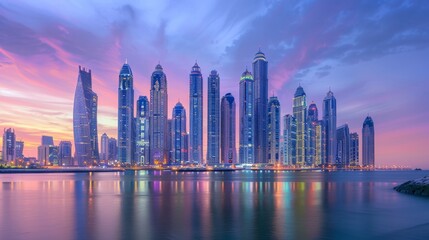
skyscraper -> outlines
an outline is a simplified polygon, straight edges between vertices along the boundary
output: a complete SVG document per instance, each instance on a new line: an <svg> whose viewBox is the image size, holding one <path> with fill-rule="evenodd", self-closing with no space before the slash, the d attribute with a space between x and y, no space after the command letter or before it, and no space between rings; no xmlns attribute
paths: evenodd
<svg viewBox="0 0 429 240"><path fill-rule="evenodd" d="M267 145L268 137L267 130L268 104L268 62L265 57L264 52L258 51L255 56L253 63L253 68L255 87L255 148L256 162L261 163L267 163Z"/></svg>
<svg viewBox="0 0 429 240"><path fill-rule="evenodd" d="M316 163L315 157L316 159L316 152L319 150L316 147L317 141L316 130L318 126L319 121L318 120L318 110L316 105L314 102L308 106L306 125L307 129L306 134L307 134L306 153L306 165L311 166Z"/></svg>
<svg viewBox="0 0 429 240"><path fill-rule="evenodd" d="M250 164L255 163L255 121L254 96L255 98L254 82L252 74L247 70L242 74L239 86L240 86L239 93L239 115L240 133L239 158L239 162L245 164Z"/></svg>
<svg viewBox="0 0 429 240"><path fill-rule="evenodd" d="M190 115L190 159L192 162L203 163L203 131L202 127L203 117L203 81L200 67L195 63L190 74L190 88L189 97L190 105L189 103Z"/></svg>
<svg viewBox="0 0 429 240"><path fill-rule="evenodd" d="M354 132L355 133L350 133L350 165L353 166L358 166L359 164L359 137L358 133Z"/></svg>
<svg viewBox="0 0 429 240"><path fill-rule="evenodd" d="M134 159L134 129L134 99L133 78L133 74L130 66L126 62L122 67L119 74L118 99L118 159L121 163L125 163L132 164Z"/></svg>
<svg viewBox="0 0 429 240"><path fill-rule="evenodd" d="M117 160L117 140L114 138L109 138L108 143L108 160L111 161Z"/></svg>
<svg viewBox="0 0 429 240"><path fill-rule="evenodd" d="M54 145L54 141L52 136L47 136L43 135L41 139L41 145Z"/></svg>
<svg viewBox="0 0 429 240"><path fill-rule="evenodd" d="M55 166L59 165L59 148L58 146L48 145L42 145L38 147L38 161L39 161L41 165L50 166Z"/></svg>
<svg viewBox="0 0 429 240"><path fill-rule="evenodd" d="M283 117L283 150L284 157L283 155L283 164L288 166L297 164L296 163L296 120L293 115L287 114Z"/></svg>
<svg viewBox="0 0 429 240"><path fill-rule="evenodd" d="M219 75L216 70L212 70L208 79L208 106L207 129L207 165L214 165L220 163L220 154L219 156L220 148L220 80Z"/></svg>
<svg viewBox="0 0 429 240"><path fill-rule="evenodd" d="M16 155L16 137L14 129L8 128L9 129L4 129L3 138L3 145L2 149L3 159L3 163L9 164L11 163L15 163Z"/></svg>
<svg viewBox="0 0 429 240"><path fill-rule="evenodd" d="M80 167L88 164L92 164L98 161L99 157L98 146L97 121L97 106L98 98L96 93L92 89L92 83L91 70L87 71L79 65L79 74L74 99L73 122L75 149L75 159Z"/></svg>
<svg viewBox="0 0 429 240"><path fill-rule="evenodd" d="M336 100L331 91L329 91L324 99L323 104L323 114L324 130L325 148L324 153L325 159L324 164L335 164L336 162L337 145L336 136Z"/></svg>
<svg viewBox="0 0 429 240"><path fill-rule="evenodd" d="M306 159L307 131L307 110L306 95L302 87L300 85L296 91L294 95L293 104L293 114L296 121L296 165L301 166L307 165Z"/></svg>
<svg viewBox="0 0 429 240"><path fill-rule="evenodd" d="M100 160L107 162L108 158L108 148L109 142L108 144L109 139L108 135L105 133L103 133L101 137L100 156Z"/></svg>
<svg viewBox="0 0 429 240"><path fill-rule="evenodd" d="M168 164L172 164L173 154L173 140L172 138L174 129L173 124L173 119L167 119L167 133L168 135L166 139L167 139L166 143L167 149L167 162Z"/></svg>
<svg viewBox="0 0 429 240"><path fill-rule="evenodd" d="M368 115L364 121L362 131L362 165L364 166L368 166L373 167L375 164L375 138L374 127L374 123L371 117L369 116Z"/></svg>
<svg viewBox="0 0 429 240"><path fill-rule="evenodd" d="M347 124L344 124L337 129L337 161L336 163L341 166L348 166L350 163L350 137L349 128Z"/></svg>
<svg viewBox="0 0 429 240"><path fill-rule="evenodd" d="M72 156L72 143L69 141L60 141L59 145L58 156L58 165L63 166L71 166L73 165Z"/></svg>
<svg viewBox="0 0 429 240"><path fill-rule="evenodd" d="M172 118L173 131L172 135L173 155L171 161L171 165L178 165L184 162L188 162L188 150L186 124L186 113L185 109L179 101L173 109Z"/></svg>
<svg viewBox="0 0 429 240"><path fill-rule="evenodd" d="M236 148L236 127L235 129L236 121L235 117L236 113L236 108L234 98L231 93L227 93L223 98L222 96L221 105L221 164L233 164L237 163Z"/></svg>
<svg viewBox="0 0 429 240"><path fill-rule="evenodd" d="M150 149L149 142L149 117L150 115L148 98L145 96L140 96L137 102L136 125L136 162L140 165L145 164L149 164Z"/></svg>
<svg viewBox="0 0 429 240"><path fill-rule="evenodd" d="M149 135L150 141L150 164L167 164L167 151L169 147L167 145L167 138L169 133L167 131L167 111L168 105L167 82L167 78L163 71L162 65L158 64L152 74L151 79L150 102L150 123L149 127L150 131Z"/></svg>
<svg viewBox="0 0 429 240"><path fill-rule="evenodd" d="M275 164L280 163L280 103L277 97L272 96L268 103L268 136L268 163Z"/></svg>
<svg viewBox="0 0 429 240"><path fill-rule="evenodd" d="M16 159L21 159L21 161L24 157L23 150L24 152L24 142L22 141L16 141L15 144L15 153L16 151L15 155Z"/></svg>

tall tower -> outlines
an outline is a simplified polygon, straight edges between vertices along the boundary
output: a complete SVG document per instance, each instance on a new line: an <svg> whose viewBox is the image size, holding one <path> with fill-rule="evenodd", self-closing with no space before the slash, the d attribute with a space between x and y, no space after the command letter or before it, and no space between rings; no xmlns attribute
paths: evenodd
<svg viewBox="0 0 429 240"><path fill-rule="evenodd" d="M59 164L61 166L71 166L73 165L72 156L72 143L69 141L60 141L59 146L59 154L58 152Z"/></svg>
<svg viewBox="0 0 429 240"><path fill-rule="evenodd" d="M171 138L172 140L172 144L173 152L171 162L172 165L178 165L184 162L188 162L188 151L187 147L188 147L187 141L186 120L186 113L185 109L179 101L173 109L172 116L172 127L173 129Z"/></svg>
<svg viewBox="0 0 429 240"><path fill-rule="evenodd" d="M350 137L349 128L347 124L344 124L337 129L337 163L341 166L348 166L350 163Z"/></svg>
<svg viewBox="0 0 429 240"><path fill-rule="evenodd" d="M242 74L240 82L239 93L239 123L240 133L239 158L239 162L245 164L251 164L255 163L255 120L254 99L255 95L254 84L254 80L252 74L247 70Z"/></svg>
<svg viewBox="0 0 429 240"><path fill-rule="evenodd" d="M99 158L98 145L97 122L97 106L98 98L96 93L92 89L92 83L91 70L87 71L79 65L79 71L78 80L75 92L73 114L73 124L75 148L75 159L79 166L90 165L98 162Z"/></svg>
<svg viewBox="0 0 429 240"><path fill-rule="evenodd" d="M126 62L122 67L119 76L118 99L118 160L123 163L131 164L133 160L134 154L133 148L134 132L134 97L133 80L133 76L132 71L129 65Z"/></svg>
<svg viewBox="0 0 429 240"><path fill-rule="evenodd" d="M221 105L221 139L222 137L221 144L221 164L233 164L237 163L236 148L236 129L235 124L236 126L236 121L235 117L236 109L234 98L231 93L227 93L223 98L222 96Z"/></svg>
<svg viewBox="0 0 429 240"><path fill-rule="evenodd" d="M219 75L216 70L212 70L208 79L208 103L207 132L207 165L214 165L220 163L220 157L219 153L220 149L220 80Z"/></svg>
<svg viewBox="0 0 429 240"><path fill-rule="evenodd" d="M307 134L307 126L306 122L307 118L307 112L306 95L302 87L300 85L296 91L294 95L293 104L293 114L296 121L296 165L301 166L306 165L306 156Z"/></svg>
<svg viewBox="0 0 429 240"><path fill-rule="evenodd" d="M195 63L190 74L190 90L189 94L190 124L190 161L194 162L203 163L203 131L202 127L203 117L203 81L200 67Z"/></svg>
<svg viewBox="0 0 429 240"><path fill-rule="evenodd" d="M358 166L359 164L359 137L358 133L354 132L355 133L350 133L350 165L353 166Z"/></svg>
<svg viewBox="0 0 429 240"><path fill-rule="evenodd" d="M111 161L117 160L118 155L117 144L117 140L114 138L109 138L108 145L108 160Z"/></svg>
<svg viewBox="0 0 429 240"><path fill-rule="evenodd" d="M3 158L3 163L10 164L11 162L13 163L15 162L16 154L16 139L15 132L13 129L9 128L10 129L4 129L3 138L3 146L2 150Z"/></svg>
<svg viewBox="0 0 429 240"><path fill-rule="evenodd" d="M284 160L283 164L288 166L297 164L296 163L296 120L293 115L287 114L283 117L283 126L284 124L283 130L284 128L283 135L284 139L283 140L283 155L284 153L283 160Z"/></svg>
<svg viewBox="0 0 429 240"><path fill-rule="evenodd" d="M103 133L101 137L101 143L100 156L100 160L105 161L105 163L107 163L108 157L108 142L109 138L107 134L105 133Z"/></svg>
<svg viewBox="0 0 429 240"><path fill-rule="evenodd" d="M337 147L336 134L337 121L336 118L336 100L331 91L329 91L324 99L323 104L323 114L324 130L325 148L324 153L325 159L324 164L335 164L336 162Z"/></svg>
<svg viewBox="0 0 429 240"><path fill-rule="evenodd" d="M255 148L256 162L261 163L267 163L267 146L268 136L267 132L268 104L268 62L265 57L264 52L258 51L255 56L253 63L253 68L255 87Z"/></svg>
<svg viewBox="0 0 429 240"><path fill-rule="evenodd" d="M319 123L318 118L318 110L316 105L313 101L308 108L306 125L307 123L307 133L306 154L306 165L311 166L316 163L316 154L321 152L316 149L317 142L317 138L322 136L320 134L318 135L318 123ZM319 161L320 163L320 158ZM321 163L317 164L318 165Z"/></svg>
<svg viewBox="0 0 429 240"><path fill-rule="evenodd" d="M272 164L276 164L280 162L280 103L277 97L272 96L268 103L268 162Z"/></svg>
<svg viewBox="0 0 429 240"><path fill-rule="evenodd" d="M149 102L147 96L140 96L137 101L136 124L136 163L140 165L149 164L150 149L149 148L149 117L150 113L149 108Z"/></svg>
<svg viewBox="0 0 429 240"><path fill-rule="evenodd" d="M368 166L373 167L375 164L375 138L374 127L374 123L371 117L369 116L368 115L364 121L362 131L362 165L364 166Z"/></svg>
<svg viewBox="0 0 429 240"><path fill-rule="evenodd" d="M168 135L167 120L168 97L167 90L167 78L162 67L159 63L152 74L151 79L150 102L150 125L149 127L150 131L149 135L150 143L150 164L168 164L167 153L169 147L167 144L167 139Z"/></svg>

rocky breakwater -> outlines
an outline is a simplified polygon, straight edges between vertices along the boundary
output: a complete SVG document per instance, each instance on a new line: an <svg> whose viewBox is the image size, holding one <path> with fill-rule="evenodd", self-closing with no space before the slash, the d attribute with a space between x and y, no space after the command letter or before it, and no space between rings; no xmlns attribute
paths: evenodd
<svg viewBox="0 0 429 240"><path fill-rule="evenodd" d="M393 188L398 192L410 194L429 197L429 176L425 176L425 177L409 181L395 187Z"/></svg>

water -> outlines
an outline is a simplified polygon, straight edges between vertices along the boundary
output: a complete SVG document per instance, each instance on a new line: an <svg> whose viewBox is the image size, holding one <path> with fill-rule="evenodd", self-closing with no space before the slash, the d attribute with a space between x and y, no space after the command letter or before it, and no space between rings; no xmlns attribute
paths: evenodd
<svg viewBox="0 0 429 240"><path fill-rule="evenodd" d="M397 193L392 187L408 180L428 175L429 171L365 172L292 172L245 171L218 173L195 172L179 173L164 171L131 171L123 173L18 174L0 174L0 239L273 239L429 239L429 199Z"/></svg>

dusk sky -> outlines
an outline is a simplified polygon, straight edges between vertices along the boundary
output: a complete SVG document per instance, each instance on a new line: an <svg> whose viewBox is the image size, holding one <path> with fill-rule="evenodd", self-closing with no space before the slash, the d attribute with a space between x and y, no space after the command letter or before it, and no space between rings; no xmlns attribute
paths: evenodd
<svg viewBox="0 0 429 240"><path fill-rule="evenodd" d="M206 125L207 95L207 77L213 68L219 72L221 80L221 95L231 92L238 102L239 78L248 66L250 72L253 58L259 47L269 62L269 96L279 96L282 114L292 113L292 96L300 83L307 95L308 105L313 101L318 105L320 118L322 114L322 100L331 88L337 100L337 126L348 123L351 131L361 134L363 120L368 114L374 119L376 138L375 165L406 165L412 167L429 168L429 101L429 1L268 1L147 1L137 4L132 1L72 1L65 3L53 1L7 1L0 1L0 129L12 127L16 130L17 139L25 141L25 156L36 156L41 135L52 135L56 145L61 140L73 140L72 116L74 92L77 82L79 64L92 70L93 89L98 95L98 136L105 132L111 137L117 137L117 100L118 74L126 58L134 74L135 100L141 95L149 96L150 75L159 61L167 75L170 116L174 105L179 99L188 111L189 73L196 60L200 66L204 80L204 125Z"/></svg>

